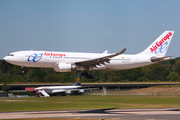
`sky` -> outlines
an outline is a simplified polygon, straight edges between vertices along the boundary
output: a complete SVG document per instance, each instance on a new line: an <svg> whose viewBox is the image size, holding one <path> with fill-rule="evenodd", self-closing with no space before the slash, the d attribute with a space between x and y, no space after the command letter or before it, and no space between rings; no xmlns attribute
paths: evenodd
<svg viewBox="0 0 180 120"><path fill-rule="evenodd" d="M127 48L125 54L135 54L140 52L147 48L150 44L166 30L171 30L176 31L166 54L167 55L172 55L176 57L180 57L180 18L180 0L0 0L0 59L3 59L7 55L12 52L24 50L43 50L52 51L75 52L80 52L101 53L107 50L111 53L115 53L120 51L124 48Z"/></svg>

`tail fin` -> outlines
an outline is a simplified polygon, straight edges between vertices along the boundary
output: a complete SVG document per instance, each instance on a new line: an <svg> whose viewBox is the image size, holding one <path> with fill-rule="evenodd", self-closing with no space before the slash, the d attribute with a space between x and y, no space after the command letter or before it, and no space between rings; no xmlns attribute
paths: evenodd
<svg viewBox="0 0 180 120"><path fill-rule="evenodd" d="M81 86L81 79L82 73L79 73L79 74L75 83L74 86Z"/></svg>
<svg viewBox="0 0 180 120"><path fill-rule="evenodd" d="M161 56L165 56L166 53L170 44L172 38L174 33L174 31L166 31L160 35L149 47L142 52L138 54L145 54L154 55Z"/></svg>
<svg viewBox="0 0 180 120"><path fill-rule="evenodd" d="M101 54L107 54L108 52L108 50L106 50Z"/></svg>

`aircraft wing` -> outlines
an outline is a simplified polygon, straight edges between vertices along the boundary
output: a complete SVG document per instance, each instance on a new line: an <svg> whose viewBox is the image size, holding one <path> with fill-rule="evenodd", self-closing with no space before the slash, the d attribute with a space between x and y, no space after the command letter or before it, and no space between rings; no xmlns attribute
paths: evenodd
<svg viewBox="0 0 180 120"><path fill-rule="evenodd" d="M75 89L65 90L53 90L52 93L57 93L70 91L72 92L73 91L78 91L82 89L77 89L79 88ZM86 88L82 90L89 90L96 89L100 89L98 88Z"/></svg>
<svg viewBox="0 0 180 120"><path fill-rule="evenodd" d="M72 90L68 90L72 92L73 91L79 91L81 89L70 89Z"/></svg>
<svg viewBox="0 0 180 120"><path fill-rule="evenodd" d="M63 92L72 91L76 91L81 90L77 88L77 89L64 90L53 90L52 93L56 93Z"/></svg>
<svg viewBox="0 0 180 120"><path fill-rule="evenodd" d="M124 49L117 53L102 57L88 60L77 62L74 63L78 66L83 66L87 67L84 69L88 69L86 68L92 66L90 67L96 67L96 65L102 66L100 64L106 65L104 64L107 63L111 63L109 61L111 60L109 59L124 53L126 50L126 48L124 48Z"/></svg>
<svg viewBox="0 0 180 120"><path fill-rule="evenodd" d="M83 89L72 89L65 92L70 93L74 91L78 91L82 92L83 90L83 92L87 90L95 90L96 89L96 90L100 88L85 88Z"/></svg>
<svg viewBox="0 0 180 120"><path fill-rule="evenodd" d="M68 90L53 90L52 93L57 93L62 92L66 92Z"/></svg>

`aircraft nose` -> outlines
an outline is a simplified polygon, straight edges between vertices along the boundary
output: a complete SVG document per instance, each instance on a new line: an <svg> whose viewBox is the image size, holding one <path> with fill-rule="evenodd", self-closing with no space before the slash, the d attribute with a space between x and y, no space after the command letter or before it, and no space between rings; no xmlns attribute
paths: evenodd
<svg viewBox="0 0 180 120"><path fill-rule="evenodd" d="M33 93L35 93L35 90L33 90Z"/></svg>
<svg viewBox="0 0 180 120"><path fill-rule="evenodd" d="M36 88L35 90L34 88L33 93L38 94L39 92Z"/></svg>
<svg viewBox="0 0 180 120"><path fill-rule="evenodd" d="M5 60L7 62L12 62L12 58L9 56L7 56L2 59Z"/></svg>
<svg viewBox="0 0 180 120"><path fill-rule="evenodd" d="M8 56L7 56L3 58L3 60L8 61Z"/></svg>

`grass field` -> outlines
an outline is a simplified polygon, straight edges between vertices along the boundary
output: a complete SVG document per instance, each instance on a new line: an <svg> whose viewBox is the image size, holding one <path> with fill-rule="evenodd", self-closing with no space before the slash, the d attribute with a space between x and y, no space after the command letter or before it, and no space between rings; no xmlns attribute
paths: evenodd
<svg viewBox="0 0 180 120"><path fill-rule="evenodd" d="M27 119L13 119L13 120L101 120L101 119L88 119L88 118L34 118L34 119L30 118L28 119L28 118ZM12 119L9 119L9 120L12 120ZM106 120L108 120L107 118ZM7 119L6 119L7 120ZM103 120L103 119L102 119ZM105 119L104 119L105 120Z"/></svg>
<svg viewBox="0 0 180 120"><path fill-rule="evenodd" d="M0 112L22 111L29 111L50 110L69 110L88 109L100 109L115 108L119 109L134 108L176 108L180 107L180 96L154 96L134 95L110 95L106 96L88 95L84 95L82 96L64 96L60 97L42 98L31 97L27 98L0 98Z"/></svg>

